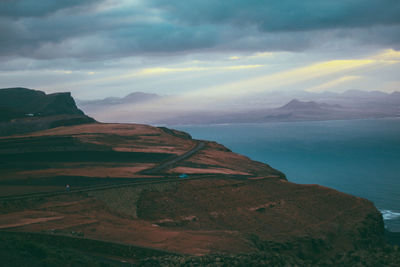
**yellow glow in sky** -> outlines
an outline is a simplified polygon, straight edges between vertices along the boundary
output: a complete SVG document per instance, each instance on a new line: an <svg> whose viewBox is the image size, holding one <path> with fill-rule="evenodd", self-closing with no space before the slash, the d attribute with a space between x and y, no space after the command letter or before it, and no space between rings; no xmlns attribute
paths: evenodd
<svg viewBox="0 0 400 267"><path fill-rule="evenodd" d="M313 87L311 88L306 89L306 91L311 92L320 92L330 88L332 88L338 85L340 85L344 83L354 81L354 80L362 78L361 76L344 76L337 79L331 80L329 81Z"/></svg>
<svg viewBox="0 0 400 267"><path fill-rule="evenodd" d="M372 57L373 58L377 60L389 61L400 62L400 51L396 51L392 49L386 49L388 50L384 50L383 52Z"/></svg>
<svg viewBox="0 0 400 267"><path fill-rule="evenodd" d="M373 65L377 61L372 59L358 59L354 60L334 60L316 63L311 65L290 70L266 75L252 79L232 83L228 83L223 85L205 89L192 93L196 95L200 94L223 95L227 95L249 93L253 93L268 90L273 90L278 89L284 86L294 85L313 79L333 74L362 68L368 66Z"/></svg>
<svg viewBox="0 0 400 267"><path fill-rule="evenodd" d="M174 72L183 72L202 71L207 70L207 68L203 67L196 67L176 68L172 68L160 67L157 67L153 68L147 68L139 71L133 74L133 75L137 76L146 75L156 75Z"/></svg>
<svg viewBox="0 0 400 267"><path fill-rule="evenodd" d="M230 57L231 61L225 59L220 61L206 60L191 60L173 65L161 65L139 69L126 70L122 72L107 73L87 72L89 78L84 81L64 83L63 86L86 86L92 84L102 84L107 83L112 86L113 82L119 83L139 79L142 84L156 80L169 82L168 77L176 77L176 81L183 79L182 83L177 85L176 90L185 97L203 97L222 98L237 97L241 95L274 90L305 90L317 92L329 89L336 91L341 90L341 85L348 85L362 77L372 78L369 74L374 73L375 77L379 77L379 72L383 71L385 67L400 63L400 51L389 49L363 58L353 59L335 59L317 62L291 69L287 67L282 70L281 66L285 66L289 59L296 61L296 56L287 52L276 52L256 53L252 55L236 55ZM206 80L209 74L210 78L201 89L190 89L190 83L196 84L196 79ZM231 75L231 79L219 79L214 75L228 71L237 72L239 75ZM72 73L67 70L55 71L63 75ZM280 67L281 71L276 71L272 67L276 65ZM190 75L196 72L203 72L200 76ZM258 68L257 72L251 71ZM288 65L293 66L290 62ZM301 56L298 60L302 60Z"/></svg>
<svg viewBox="0 0 400 267"><path fill-rule="evenodd" d="M225 70L234 70L249 69L262 67L265 65L236 65L238 66L233 66L223 67L220 69Z"/></svg>

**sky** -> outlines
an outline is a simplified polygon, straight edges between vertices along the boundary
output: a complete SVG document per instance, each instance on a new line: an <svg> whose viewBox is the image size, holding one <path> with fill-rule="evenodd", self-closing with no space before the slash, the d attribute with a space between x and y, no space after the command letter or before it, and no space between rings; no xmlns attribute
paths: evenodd
<svg viewBox="0 0 400 267"><path fill-rule="evenodd" d="M265 92L329 91L340 92L350 89L391 92L400 90L400 1L394 0L212 0L73 0L66 1L45 0L0 0L0 88L13 87L24 87L42 90L48 93L70 91L74 97L82 100L97 99L113 96L120 97L136 91L175 96L183 106L205 106L225 101L239 101L244 97L251 98Z"/></svg>

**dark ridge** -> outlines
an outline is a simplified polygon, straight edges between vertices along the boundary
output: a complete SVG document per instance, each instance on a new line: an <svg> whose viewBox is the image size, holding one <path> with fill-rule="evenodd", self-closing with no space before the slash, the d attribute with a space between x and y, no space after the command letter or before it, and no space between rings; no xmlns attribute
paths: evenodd
<svg viewBox="0 0 400 267"><path fill-rule="evenodd" d="M26 133L58 127L76 125L96 122L95 120L85 115L76 105L75 101L69 92L48 94L41 91L18 87L16 88L10 88L0 89L0 136Z"/></svg>
<svg viewBox="0 0 400 267"><path fill-rule="evenodd" d="M41 91L24 88L7 88L5 89L0 89L0 106L1 110L16 113L20 116L22 113L25 117L36 116L45 116L65 114L76 115L83 115L84 113L78 109L74 100L69 92L63 93L46 94Z"/></svg>
<svg viewBox="0 0 400 267"><path fill-rule="evenodd" d="M124 104L132 104L149 101L157 99L161 97L159 95L152 93L137 92L133 92L121 98L119 97L108 97L103 99L93 100L81 100L77 99L77 104L85 110L87 109L100 108L107 106L117 105Z"/></svg>
<svg viewBox="0 0 400 267"><path fill-rule="evenodd" d="M0 185L4 186L8 185L19 186L60 186L64 187L67 183L75 188L87 186L110 185L122 184L144 182L148 182L153 180L157 180L157 178L137 178L115 177L99 177L77 176L57 176L38 178L16 179L0 180Z"/></svg>
<svg viewBox="0 0 400 267"><path fill-rule="evenodd" d="M1 163L13 163L17 162L21 163L26 162L30 163L33 162L86 162L131 162L150 163L159 162L172 156L174 154L160 153L130 152L120 152L111 150L109 151L65 151L43 152L30 152L10 154L2 154Z"/></svg>

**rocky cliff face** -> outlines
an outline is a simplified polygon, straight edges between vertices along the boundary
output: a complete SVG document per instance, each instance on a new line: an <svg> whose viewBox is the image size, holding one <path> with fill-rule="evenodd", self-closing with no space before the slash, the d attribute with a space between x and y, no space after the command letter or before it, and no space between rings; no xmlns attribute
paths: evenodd
<svg viewBox="0 0 400 267"><path fill-rule="evenodd" d="M0 89L0 136L23 133L46 129L66 125L70 125L93 122L95 121L86 115L76 106L75 102L70 93L62 93L46 94L41 91L24 88L7 88L5 89Z"/></svg>
<svg viewBox="0 0 400 267"><path fill-rule="evenodd" d="M14 118L33 116L43 116L67 114L72 115L83 115L83 112L77 108L74 100L69 92L65 93L56 93L47 95L41 91L22 88L8 88L6 89L0 89L0 106L3 111L8 109L15 113L19 113L20 116ZM9 118L13 120L13 117ZM3 115L1 118L4 119Z"/></svg>

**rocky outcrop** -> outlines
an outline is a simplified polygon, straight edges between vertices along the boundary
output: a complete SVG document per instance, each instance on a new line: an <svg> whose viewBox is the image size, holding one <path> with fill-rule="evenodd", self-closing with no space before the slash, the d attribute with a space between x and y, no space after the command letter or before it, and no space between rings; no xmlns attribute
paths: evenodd
<svg viewBox="0 0 400 267"><path fill-rule="evenodd" d="M75 102L70 93L62 93L46 94L41 91L24 88L7 88L5 89L0 89L0 136L25 133L62 126L74 125L86 123L95 122L95 120L87 116L76 106Z"/></svg>
<svg viewBox="0 0 400 267"><path fill-rule="evenodd" d="M0 89L0 106L2 110L9 110L19 114L18 119L21 115L24 117L57 115L65 114L74 115L83 115L83 112L77 108L74 100L69 92L63 93L46 94L41 91L24 88L8 88L6 89Z"/></svg>

